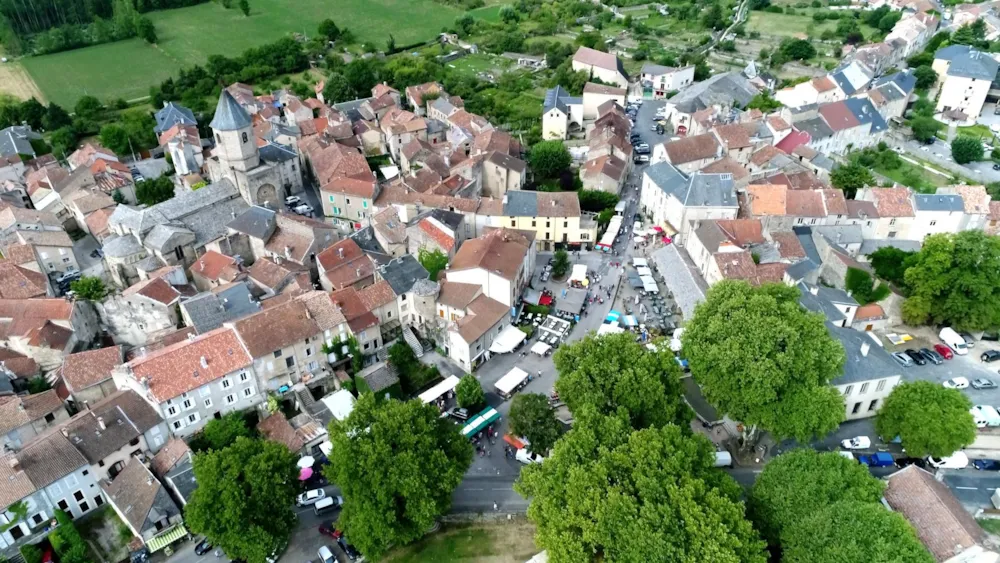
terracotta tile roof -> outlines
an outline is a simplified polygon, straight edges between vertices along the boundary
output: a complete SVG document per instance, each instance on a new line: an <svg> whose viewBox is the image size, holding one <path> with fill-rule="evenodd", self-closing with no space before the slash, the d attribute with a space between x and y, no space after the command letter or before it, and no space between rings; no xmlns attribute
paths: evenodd
<svg viewBox="0 0 1000 563"><path fill-rule="evenodd" d="M386 280L382 280L374 284L366 287L358 291L359 296L366 309L371 310L387 305L395 300L396 296L390 284Z"/></svg>
<svg viewBox="0 0 1000 563"><path fill-rule="evenodd" d="M963 199L964 209L967 214L989 214L990 197L983 185L955 185L946 189L948 190L939 189L937 193L952 193L960 195Z"/></svg>
<svg viewBox="0 0 1000 563"><path fill-rule="evenodd" d="M628 90L619 87L587 82L584 87L583 92L585 95L586 93L603 95L624 96Z"/></svg>
<svg viewBox="0 0 1000 563"><path fill-rule="evenodd" d="M478 285L465 283L442 281L440 284L440 290L437 298L438 302L453 308L460 309L464 309L482 292L482 287Z"/></svg>
<svg viewBox="0 0 1000 563"><path fill-rule="evenodd" d="M169 346L133 360L128 363L137 381L147 380L149 392L158 402L163 402L253 364L252 359L242 345L235 331L227 327L222 327L191 339ZM200 362L204 357L205 363Z"/></svg>
<svg viewBox="0 0 1000 563"><path fill-rule="evenodd" d="M52 350L61 351L65 350L73 334L72 330L55 324L47 320L40 325L32 328L24 335L27 341L30 346L48 348Z"/></svg>
<svg viewBox="0 0 1000 563"><path fill-rule="evenodd" d="M345 316L334 303L330 294L322 291L314 290L296 296L297 300L303 303L319 329L323 331L333 329L346 322Z"/></svg>
<svg viewBox="0 0 1000 563"><path fill-rule="evenodd" d="M526 255L528 254L531 243L522 234L506 229L498 229L490 233L464 242L454 257L451 264L451 270L455 271L476 268L482 268L490 272L496 273L508 280L515 280Z"/></svg>
<svg viewBox="0 0 1000 563"><path fill-rule="evenodd" d="M806 253L795 233L791 231L777 231L770 234L772 240L777 247L780 256L785 259L789 259L806 258Z"/></svg>
<svg viewBox="0 0 1000 563"><path fill-rule="evenodd" d="M20 465L36 487L45 487L78 469L89 464L86 459L58 430L53 430L37 438L25 446L17 455Z"/></svg>
<svg viewBox="0 0 1000 563"><path fill-rule="evenodd" d="M235 276L238 272L235 258L220 253L213 250L209 250L195 261L192 265L190 270L192 274L213 281L232 281Z"/></svg>
<svg viewBox="0 0 1000 563"><path fill-rule="evenodd" d="M521 151L521 146L519 142L507 132L494 129L490 129L475 136L470 150L476 154L483 154L495 151L515 157L520 157Z"/></svg>
<svg viewBox="0 0 1000 563"><path fill-rule="evenodd" d="M39 368L35 360L22 354L6 348L0 348L0 363L18 377L29 379L39 374Z"/></svg>
<svg viewBox="0 0 1000 563"><path fill-rule="evenodd" d="M749 176L750 172L742 165L728 156L726 156L707 165L701 169L701 172L710 173L730 173L737 182Z"/></svg>
<svg viewBox="0 0 1000 563"><path fill-rule="evenodd" d="M873 202L856 200L847 200L846 205L848 212L848 216L852 218L867 218L872 219L879 218L878 210Z"/></svg>
<svg viewBox="0 0 1000 563"><path fill-rule="evenodd" d="M861 306L856 310L854 320L858 321L877 320L886 318L886 315L882 307L876 303L872 303Z"/></svg>
<svg viewBox="0 0 1000 563"><path fill-rule="evenodd" d="M871 188L870 192L874 198L874 203L880 217L914 217L914 210L911 199L911 193L909 189L905 187L894 187L892 188Z"/></svg>
<svg viewBox="0 0 1000 563"><path fill-rule="evenodd" d="M776 131L781 131L786 130L792 127L781 117L777 115L767 116L767 121L770 126Z"/></svg>
<svg viewBox="0 0 1000 563"><path fill-rule="evenodd" d="M175 466L179 462L186 458L191 451L188 445L182 440L178 438L170 438L166 443L154 457L151 462L151 468L154 473L161 478Z"/></svg>
<svg viewBox="0 0 1000 563"><path fill-rule="evenodd" d="M249 277L262 286L275 291L279 291L283 284L297 273L301 271L299 266L293 263L285 262L279 265L270 258L264 257L255 261L253 265L247 271ZM294 270L286 266L290 264L295 266Z"/></svg>
<svg viewBox="0 0 1000 563"><path fill-rule="evenodd" d="M181 293L162 277L157 277L141 281L128 288L122 292L123 296L139 295L151 300L155 301L165 306L169 306L180 300Z"/></svg>
<svg viewBox="0 0 1000 563"><path fill-rule="evenodd" d="M313 247L314 237L309 233L294 230L294 229L283 228L279 225L274 230L271 236L264 245L265 250L274 254L282 257L287 260L302 263L306 261L310 252Z"/></svg>
<svg viewBox="0 0 1000 563"><path fill-rule="evenodd" d="M276 351L317 335L322 332L310 316L304 304L296 299L278 306L269 308L234 322L233 326L247 350L253 358L260 358L271 354Z"/></svg>
<svg viewBox="0 0 1000 563"><path fill-rule="evenodd" d="M374 176L364 156L356 149L344 146L326 139L321 136L314 136L300 141L299 150L307 157L318 184L324 185L338 178L352 178L373 181Z"/></svg>
<svg viewBox="0 0 1000 563"><path fill-rule="evenodd" d="M789 187L796 190L812 190L829 188L829 185L819 178L813 172L804 170L800 172L787 173L785 176L787 179Z"/></svg>
<svg viewBox="0 0 1000 563"><path fill-rule="evenodd" d="M283 413L279 411L258 423L257 429L262 436L266 439L278 442L284 445L293 453L297 453L304 446L304 442L289 422Z"/></svg>
<svg viewBox="0 0 1000 563"><path fill-rule="evenodd" d="M27 244L12 244L6 247L5 255L9 262L19 265L37 263L36 257L32 246Z"/></svg>
<svg viewBox="0 0 1000 563"><path fill-rule="evenodd" d="M989 212L990 220L995 221L1000 220L1000 201L990 201L989 208Z"/></svg>
<svg viewBox="0 0 1000 563"><path fill-rule="evenodd" d="M783 281L785 272L787 268L787 264L779 262L762 264L756 266L756 281L757 285L768 283L780 283Z"/></svg>
<svg viewBox="0 0 1000 563"><path fill-rule="evenodd" d="M502 303L480 293L466 308L466 315L455 322L457 326L459 335L468 343L474 342L506 317L509 313L509 308Z"/></svg>
<svg viewBox="0 0 1000 563"><path fill-rule="evenodd" d="M63 378L71 392L78 392L112 378L112 369L123 362L122 350L118 345L105 348L71 354L64 358L61 373Z"/></svg>
<svg viewBox="0 0 1000 563"><path fill-rule="evenodd" d="M616 56L613 54L602 52L588 47L580 46L572 61L608 70L619 71L620 65Z"/></svg>
<svg viewBox="0 0 1000 563"><path fill-rule="evenodd" d="M85 221L91 233L95 235L100 235L108 232L108 221L117 206L116 206L98 210L92 213L85 218Z"/></svg>
<svg viewBox="0 0 1000 563"><path fill-rule="evenodd" d="M164 514L154 510L154 504L162 489L160 481L156 479L145 465L137 459L132 458L126 462L125 468L116 476L112 482L101 482L101 487L105 494L118 510L119 513L124 515L132 529L143 531L149 528L147 521L151 518L169 518L171 514Z"/></svg>
<svg viewBox="0 0 1000 563"><path fill-rule="evenodd" d="M162 417L141 397L134 391L130 389L118 391L91 405L85 410L75 415L68 421L61 425L61 431L86 458L92 464L96 464L110 455L126 447L149 430L163 422Z"/></svg>
<svg viewBox="0 0 1000 563"><path fill-rule="evenodd" d="M395 207L389 207L377 213L371 217L371 224L378 233L390 243L399 244L404 243L406 239L406 225L400 220Z"/></svg>
<svg viewBox="0 0 1000 563"><path fill-rule="evenodd" d="M833 131L837 132L857 127L860 123L846 103L841 101L823 105L819 107L819 112Z"/></svg>
<svg viewBox="0 0 1000 563"><path fill-rule="evenodd" d="M324 272L323 274L335 288L340 289L373 275L375 268L374 262L365 254L354 240L349 238L338 242L317 255L317 260Z"/></svg>
<svg viewBox="0 0 1000 563"><path fill-rule="evenodd" d="M343 178L336 178L321 186L320 191L338 194L345 194L370 199L374 198L376 190L376 183L374 179Z"/></svg>
<svg viewBox="0 0 1000 563"><path fill-rule="evenodd" d="M37 490L35 486L16 460L16 455L12 452L6 452L0 458L0 502L4 507L8 507L18 501L30 495Z"/></svg>
<svg viewBox="0 0 1000 563"><path fill-rule="evenodd" d="M768 145L766 145L752 154L750 158L751 163L757 166L762 166L769 162L777 156L783 156L786 154L775 147Z"/></svg>
<svg viewBox="0 0 1000 563"><path fill-rule="evenodd" d="M424 106L423 96L429 94L436 94L441 95L445 92L443 88L438 82L430 82L422 84L407 87L405 90L405 94L408 99L412 99L413 103L417 106Z"/></svg>
<svg viewBox="0 0 1000 563"><path fill-rule="evenodd" d="M734 219L730 220L716 220L716 224L719 228L732 242L738 246L743 247L753 244L760 244L765 242L762 231L762 225L759 220L751 219Z"/></svg>
<svg viewBox="0 0 1000 563"><path fill-rule="evenodd" d="M715 135L708 133L698 135L664 143L664 146L669 162L676 165L719 156L719 152L720 146L716 139Z"/></svg>
<svg viewBox="0 0 1000 563"><path fill-rule="evenodd" d="M786 199L788 190L786 186L774 184L765 184L763 185L751 185L747 187L747 192L749 199L750 209L752 216L765 216L769 215L782 216L786 214Z"/></svg>
<svg viewBox="0 0 1000 563"><path fill-rule="evenodd" d="M384 188L376 201L376 205L380 207L393 204L405 205L410 204L417 204L423 207L444 209L467 213L476 212L480 207L481 200L477 198L462 198L425 193L423 194L410 192L403 187L390 185Z"/></svg>
<svg viewBox="0 0 1000 563"><path fill-rule="evenodd" d="M740 252L723 252L715 253L713 257L722 276L726 279L735 279L751 281L756 277L756 266L749 251L742 251Z"/></svg>
<svg viewBox="0 0 1000 563"><path fill-rule="evenodd" d="M825 204L827 215L847 215L848 213L847 201L842 191L837 189L824 189L819 191L821 191Z"/></svg>
<svg viewBox="0 0 1000 563"><path fill-rule="evenodd" d="M822 93L830 90L836 88L836 84L827 76L822 76L811 79L811 83L816 91Z"/></svg>
<svg viewBox="0 0 1000 563"><path fill-rule="evenodd" d="M743 124L735 123L730 124L719 125L714 128L714 131L718 137L724 144L728 150L750 147L752 144L749 133Z"/></svg>
<svg viewBox="0 0 1000 563"><path fill-rule="evenodd" d="M50 389L41 393L21 396L10 396L0 397L0 434L6 434L17 428L64 408L62 401L58 396L55 390Z"/></svg>
<svg viewBox="0 0 1000 563"><path fill-rule="evenodd" d="M889 476L884 496L889 505L912 525L918 537L938 562L948 561L965 550L983 542L985 534L972 516L962 506L945 484L937 481L932 474L916 466L911 465Z"/></svg>
<svg viewBox="0 0 1000 563"><path fill-rule="evenodd" d="M9 299L26 299L45 296L47 292L48 282L46 275L23 267L10 260L0 260L0 298Z"/></svg>
<svg viewBox="0 0 1000 563"><path fill-rule="evenodd" d="M372 90L372 96L376 98L386 94L391 93L400 94L397 90L391 87L384 83L380 83L375 85Z"/></svg>
<svg viewBox="0 0 1000 563"><path fill-rule="evenodd" d="M356 289L352 287L348 287L343 289L335 291L331 293L331 298L344 316L353 333L357 333L370 327L378 325L378 318L365 307Z"/></svg>
<svg viewBox="0 0 1000 563"><path fill-rule="evenodd" d="M455 239L435 225L435 223L428 218L424 218L418 222L418 227L425 235L431 239L443 249L450 253L455 244Z"/></svg>
<svg viewBox="0 0 1000 563"><path fill-rule="evenodd" d="M786 193L786 215L798 217L824 217L827 215L825 209L822 192L815 190L788 190Z"/></svg>
<svg viewBox="0 0 1000 563"><path fill-rule="evenodd" d="M603 175L615 181L620 181L625 171L625 163L620 159L611 155L602 155L602 156L589 160L583 165L584 176L589 177Z"/></svg>

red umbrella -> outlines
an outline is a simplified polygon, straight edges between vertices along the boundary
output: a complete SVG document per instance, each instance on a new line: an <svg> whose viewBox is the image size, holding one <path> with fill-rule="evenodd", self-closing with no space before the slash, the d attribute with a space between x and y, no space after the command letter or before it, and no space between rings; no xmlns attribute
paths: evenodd
<svg viewBox="0 0 1000 563"><path fill-rule="evenodd" d="M652 226L653 230L657 232L663 232L663 230L661 227L657 226Z"/></svg>
<svg viewBox="0 0 1000 563"><path fill-rule="evenodd" d="M309 467L300 469L300 473L299 480L302 481L308 480L313 474L313 469Z"/></svg>

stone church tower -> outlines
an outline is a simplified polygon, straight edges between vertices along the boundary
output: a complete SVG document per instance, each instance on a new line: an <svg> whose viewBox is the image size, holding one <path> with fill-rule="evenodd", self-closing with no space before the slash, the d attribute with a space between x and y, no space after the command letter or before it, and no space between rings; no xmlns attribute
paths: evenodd
<svg viewBox="0 0 1000 563"><path fill-rule="evenodd" d="M262 205L276 210L282 208L285 196L302 190L301 172L298 168L296 151L292 148L273 143L258 147L258 142L253 133L251 117L227 90L223 89L211 125L216 146L212 158L206 162L212 183L227 178L239 191L249 205Z"/></svg>

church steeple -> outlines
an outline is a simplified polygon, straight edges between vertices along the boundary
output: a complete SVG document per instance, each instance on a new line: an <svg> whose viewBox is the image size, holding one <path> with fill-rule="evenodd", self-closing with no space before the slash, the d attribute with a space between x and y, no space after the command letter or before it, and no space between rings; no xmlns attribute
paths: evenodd
<svg viewBox="0 0 1000 563"><path fill-rule="evenodd" d="M210 124L211 129L219 131L228 131L246 128L252 125L251 118L244 108L238 104L228 90L223 89L218 102L214 117Z"/></svg>
<svg viewBox="0 0 1000 563"><path fill-rule="evenodd" d="M256 168L260 163L259 151L252 130L252 120L244 108L238 104L228 90L223 89L219 99L214 117L210 124L214 134L216 145L216 155L220 162L221 167L225 170L231 169L245 172Z"/></svg>

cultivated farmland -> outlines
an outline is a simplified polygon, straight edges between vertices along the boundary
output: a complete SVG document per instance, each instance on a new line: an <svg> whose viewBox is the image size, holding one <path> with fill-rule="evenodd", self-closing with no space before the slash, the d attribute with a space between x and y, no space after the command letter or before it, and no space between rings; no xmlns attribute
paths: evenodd
<svg viewBox="0 0 1000 563"><path fill-rule="evenodd" d="M160 41L156 46L149 46L136 39L37 57L24 57L23 64L48 99L70 108L81 95L90 94L104 100L119 98L130 99L147 95L149 87L176 73L181 68L203 63L213 54L236 55L248 48L270 42L295 32L314 35L318 22L330 17L341 27L350 28L360 42L369 41L383 48L391 33L399 46L431 39L460 15L460 10L427 0L250 0L251 16L245 18L238 9L227 10L214 1L190 7L149 13Z"/></svg>

